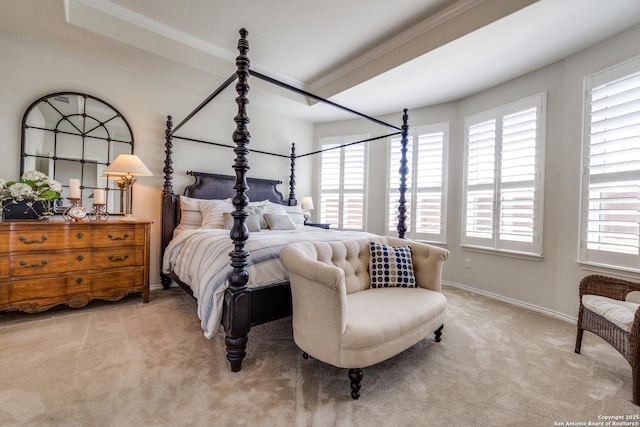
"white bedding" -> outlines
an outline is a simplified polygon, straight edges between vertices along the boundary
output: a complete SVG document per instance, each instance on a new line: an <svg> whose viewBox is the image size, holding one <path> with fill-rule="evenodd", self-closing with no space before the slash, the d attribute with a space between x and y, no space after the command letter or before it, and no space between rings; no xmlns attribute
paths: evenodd
<svg viewBox="0 0 640 427"><path fill-rule="evenodd" d="M229 230L215 229L182 230L166 248L163 261L163 273L175 273L182 281L190 286L197 300L199 316L205 337L210 338L216 333L221 320L224 290L227 286L227 275L231 269L229 254L233 249ZM360 238L374 235L370 233L330 230L307 226L301 229L281 231L265 230L251 234L245 245L245 249L250 253L247 268L249 275L248 287L258 287L283 282L289 280L286 271L278 259L281 248L290 243L302 241L334 241Z"/></svg>

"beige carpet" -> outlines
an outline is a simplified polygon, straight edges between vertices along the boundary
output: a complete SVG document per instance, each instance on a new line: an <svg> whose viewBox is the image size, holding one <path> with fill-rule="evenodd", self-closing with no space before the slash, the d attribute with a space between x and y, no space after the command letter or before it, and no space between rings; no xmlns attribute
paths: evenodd
<svg viewBox="0 0 640 427"><path fill-rule="evenodd" d="M150 304L142 304L137 294L117 303L94 302L82 309L59 308L36 315L13 312L0 314L0 426L452 426L553 426L569 422L598 422L602 416L639 414L639 408L631 403L631 373L627 362L604 341L586 332L581 356L574 354L575 325L453 288L445 287L449 305L442 343L434 343L432 336L387 362L365 369L361 399L351 400L346 370L334 368L312 359L304 360L292 341L290 318L253 329L242 372L230 373L225 357L222 332L213 340L204 339L195 311L195 302L180 290L152 291Z"/></svg>

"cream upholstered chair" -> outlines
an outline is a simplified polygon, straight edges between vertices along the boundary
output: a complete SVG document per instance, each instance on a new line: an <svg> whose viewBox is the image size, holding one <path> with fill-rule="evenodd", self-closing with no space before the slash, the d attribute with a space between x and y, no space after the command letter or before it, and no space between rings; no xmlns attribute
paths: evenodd
<svg viewBox="0 0 640 427"><path fill-rule="evenodd" d="M280 258L290 277L293 306L293 329L294 341L305 354L340 368L348 368L351 385L351 396L355 399L359 398L363 375L362 368L381 362L398 354L435 332L435 340L440 341L447 302L441 291L441 270L449 252L438 247L398 238L376 236L372 238L333 242L308 242L291 244L282 249ZM401 282L393 287L378 287L387 280ZM398 287L411 283L413 277L416 287ZM371 250L375 258L370 268Z"/></svg>
<svg viewBox="0 0 640 427"><path fill-rule="evenodd" d="M585 330L589 331L604 339L616 349L631 364L632 372L633 403L640 406L640 283L599 275L591 275L582 279L579 290L580 300L575 353L581 353L582 336Z"/></svg>

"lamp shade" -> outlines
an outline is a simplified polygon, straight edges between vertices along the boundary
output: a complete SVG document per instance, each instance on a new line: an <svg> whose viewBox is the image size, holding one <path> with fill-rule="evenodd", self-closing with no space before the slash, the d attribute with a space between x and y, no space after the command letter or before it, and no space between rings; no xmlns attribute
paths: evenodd
<svg viewBox="0 0 640 427"><path fill-rule="evenodd" d="M120 154L103 172L103 178L109 175L118 176L152 176L152 173L136 155L126 154Z"/></svg>
<svg viewBox="0 0 640 427"><path fill-rule="evenodd" d="M303 197L301 203L301 208L304 210L313 210L314 208L312 197L308 196L307 197Z"/></svg>

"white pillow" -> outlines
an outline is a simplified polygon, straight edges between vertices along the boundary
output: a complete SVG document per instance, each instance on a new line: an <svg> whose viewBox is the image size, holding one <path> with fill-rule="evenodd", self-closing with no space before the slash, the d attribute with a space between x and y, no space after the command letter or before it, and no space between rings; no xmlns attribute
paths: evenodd
<svg viewBox="0 0 640 427"><path fill-rule="evenodd" d="M180 209L181 213L180 222L176 228L177 230L190 229L196 229L200 227L202 223L202 215L198 203L201 201L205 201L205 199L192 198L185 196L179 196Z"/></svg>
<svg viewBox="0 0 640 427"><path fill-rule="evenodd" d="M199 202L198 205L202 214L202 221L201 228L220 229L224 229L224 219L223 214L228 213L234 210L233 205L225 200L205 200Z"/></svg>
<svg viewBox="0 0 640 427"><path fill-rule="evenodd" d="M292 220L294 224L302 226L304 226L304 215L302 210L300 206L299 205L293 206L287 206L283 205L284 210L285 210Z"/></svg>
<svg viewBox="0 0 640 427"><path fill-rule="evenodd" d="M296 224L292 220L289 215L285 214L281 215L275 214L270 214L266 213L268 214L264 214L265 219L268 224L269 228L273 230L292 230L296 229Z"/></svg>
<svg viewBox="0 0 640 427"><path fill-rule="evenodd" d="M287 215L287 211L285 209L284 205L276 203L269 201L266 202L267 212L265 212L269 214L280 215Z"/></svg>

